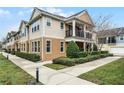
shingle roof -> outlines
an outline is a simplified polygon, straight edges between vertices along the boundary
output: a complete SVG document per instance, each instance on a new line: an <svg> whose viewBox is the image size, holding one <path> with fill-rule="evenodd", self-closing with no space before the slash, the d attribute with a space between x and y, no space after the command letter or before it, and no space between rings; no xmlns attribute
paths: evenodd
<svg viewBox="0 0 124 93"><path fill-rule="evenodd" d="M37 9L42 12L44 12L51 15L61 18L65 18L66 17L55 14L42 10L36 7L34 8Z"/></svg>
<svg viewBox="0 0 124 93"><path fill-rule="evenodd" d="M119 35L124 34L124 27L119 27L121 28L116 28L102 31L98 31L97 34L98 37L104 37L111 36L115 36Z"/></svg>
<svg viewBox="0 0 124 93"><path fill-rule="evenodd" d="M12 31L10 32L6 35L10 37L9 38L13 36L13 35L17 33L16 31Z"/></svg>

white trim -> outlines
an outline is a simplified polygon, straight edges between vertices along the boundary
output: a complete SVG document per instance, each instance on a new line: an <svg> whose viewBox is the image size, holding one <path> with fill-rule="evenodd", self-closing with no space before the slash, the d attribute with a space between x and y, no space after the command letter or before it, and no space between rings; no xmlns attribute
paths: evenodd
<svg viewBox="0 0 124 93"><path fill-rule="evenodd" d="M65 41L68 42L72 41L77 42L75 41L84 42L93 43L94 41L83 40L72 38L74 37L69 37L71 38L66 38Z"/></svg>
<svg viewBox="0 0 124 93"><path fill-rule="evenodd" d="M52 40L50 39L46 39L45 42L45 52L47 54L51 54L52 52ZM46 46L47 42L46 44L47 41L50 41L50 52L47 52L47 48L46 50L47 44Z"/></svg>
<svg viewBox="0 0 124 93"><path fill-rule="evenodd" d="M45 28L46 24L45 21L45 17L43 16L41 21L42 25L42 27L41 36L44 37L45 35Z"/></svg>

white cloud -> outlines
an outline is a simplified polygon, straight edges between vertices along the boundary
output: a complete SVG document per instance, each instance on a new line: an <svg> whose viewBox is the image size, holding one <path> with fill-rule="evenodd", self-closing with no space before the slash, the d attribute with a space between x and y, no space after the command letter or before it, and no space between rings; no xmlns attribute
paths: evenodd
<svg viewBox="0 0 124 93"><path fill-rule="evenodd" d="M0 16L7 16L11 14L10 11L6 10L0 9Z"/></svg>
<svg viewBox="0 0 124 93"><path fill-rule="evenodd" d="M19 11L17 14L17 15L22 16L27 15L25 14L31 13L33 9L31 8L23 8L23 10Z"/></svg>
<svg viewBox="0 0 124 93"><path fill-rule="evenodd" d="M54 8L51 7L43 9L45 10L51 13L59 15L66 17L67 17L73 14L73 11L67 13L66 11L66 14L64 10L63 12L63 10L59 8ZM44 8L40 8L42 9Z"/></svg>

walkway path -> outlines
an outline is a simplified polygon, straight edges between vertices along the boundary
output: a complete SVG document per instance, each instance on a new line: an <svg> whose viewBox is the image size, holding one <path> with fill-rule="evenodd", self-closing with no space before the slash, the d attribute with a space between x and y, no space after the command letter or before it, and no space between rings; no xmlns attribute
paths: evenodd
<svg viewBox="0 0 124 93"><path fill-rule="evenodd" d="M39 80L44 84L59 85L70 85L68 84L73 85L95 85L95 84L85 80L77 78L76 76L77 76L88 71L98 67L102 65L106 64L112 61L121 58L119 57L110 57L102 59L97 60L92 62L87 63L72 67L57 71L44 66L42 66L46 63L51 63L51 61L49 61L41 63L34 63L30 61L26 60L16 56L12 55L9 54L9 59L15 64L31 75L34 77L35 77L35 71L38 66L39 68L40 74L40 78ZM3 53L4 56L6 57L8 54L7 53Z"/></svg>

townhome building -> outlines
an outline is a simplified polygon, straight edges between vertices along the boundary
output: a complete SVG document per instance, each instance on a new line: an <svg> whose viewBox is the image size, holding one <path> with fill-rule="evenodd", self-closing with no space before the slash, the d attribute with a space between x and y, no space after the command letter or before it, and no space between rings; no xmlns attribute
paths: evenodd
<svg viewBox="0 0 124 93"><path fill-rule="evenodd" d="M15 33L16 35L16 31L12 31L8 33L6 37L6 46L5 47L9 50L11 51L15 49L15 46L14 42L15 44L14 37Z"/></svg>
<svg viewBox="0 0 124 93"><path fill-rule="evenodd" d="M22 20L19 27L19 32L18 30L19 34L19 42L18 40L19 51L22 52L28 53L29 51L29 28L28 23L29 22Z"/></svg>
<svg viewBox="0 0 124 93"><path fill-rule="evenodd" d="M29 21L28 22L24 21L23 20L20 24L19 30L17 35L19 35L18 43L18 50L19 48L20 52L33 53L40 55L42 61L51 60L58 57L62 56L66 56L66 51L68 44L70 41L74 41L79 47L81 51L92 51L93 48L93 44L96 43L96 32L93 31L94 25L94 24L90 16L86 10L84 10L69 17L65 17L53 14L42 10L38 8L34 8L34 9L31 16Z"/></svg>
<svg viewBox="0 0 124 93"><path fill-rule="evenodd" d="M97 32L98 44L100 49L101 48L102 50L106 50L109 51L109 52L114 54L117 55L124 55L124 27L121 27L119 28L110 29L106 30Z"/></svg>

